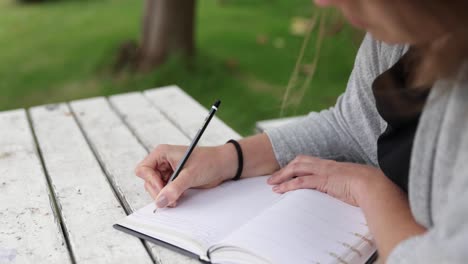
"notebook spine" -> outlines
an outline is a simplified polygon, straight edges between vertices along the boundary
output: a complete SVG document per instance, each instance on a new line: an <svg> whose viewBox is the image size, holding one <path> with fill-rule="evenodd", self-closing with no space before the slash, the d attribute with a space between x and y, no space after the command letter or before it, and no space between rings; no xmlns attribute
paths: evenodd
<svg viewBox="0 0 468 264"><path fill-rule="evenodd" d="M357 233L351 233L355 236L366 242L371 246L374 246L374 241L373 243L372 239L369 238L364 235Z"/></svg>
<svg viewBox="0 0 468 264"><path fill-rule="evenodd" d="M344 259L340 256L334 252L328 252L331 257L335 258L338 262L338 263L343 264L351 264L349 263Z"/></svg>
<svg viewBox="0 0 468 264"><path fill-rule="evenodd" d="M346 242L338 241L336 242L350 251L346 255L341 255L335 252L327 252L329 256L335 259L337 263L342 264L349 264L358 263L358 260L366 260L362 258L368 258L370 251L374 247L374 243L371 239L364 235L357 233L349 233L352 235L359 238L359 243L352 245Z"/></svg>
<svg viewBox="0 0 468 264"><path fill-rule="evenodd" d="M355 247L354 247L351 245L345 242L340 243L345 247L349 249L353 252L355 253L360 257L364 256L363 255L361 251Z"/></svg>
<svg viewBox="0 0 468 264"><path fill-rule="evenodd" d="M210 256L209 258L209 254L208 252L207 256L201 255L199 257L199 261L201 261L203 263L211 263Z"/></svg>

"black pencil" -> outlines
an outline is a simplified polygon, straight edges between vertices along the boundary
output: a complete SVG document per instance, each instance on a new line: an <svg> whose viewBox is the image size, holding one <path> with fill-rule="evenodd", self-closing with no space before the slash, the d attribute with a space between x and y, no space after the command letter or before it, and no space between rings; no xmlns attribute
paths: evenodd
<svg viewBox="0 0 468 264"><path fill-rule="evenodd" d="M181 160L177 166L175 170L169 179L167 183L169 183L176 179L186 163L197 144L203 134L209 123L218 109L222 101L218 100L212 105L212 106L207 117L206 117L202 127L200 128L195 136L192 141L184 156ZM153 212L154 214L157 210L157 207Z"/></svg>

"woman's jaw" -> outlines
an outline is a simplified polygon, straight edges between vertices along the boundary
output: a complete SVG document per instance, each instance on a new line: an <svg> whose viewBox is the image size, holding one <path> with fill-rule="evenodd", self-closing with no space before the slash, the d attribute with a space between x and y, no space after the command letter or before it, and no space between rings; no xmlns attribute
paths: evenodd
<svg viewBox="0 0 468 264"><path fill-rule="evenodd" d="M438 23L437 18L425 13L423 7L409 1L368 0L314 0L317 5L323 7L334 7L340 10L344 17L355 27L366 31L372 34L374 38L389 43L396 44L400 43L405 44L418 44L430 42L444 34L443 30Z"/></svg>

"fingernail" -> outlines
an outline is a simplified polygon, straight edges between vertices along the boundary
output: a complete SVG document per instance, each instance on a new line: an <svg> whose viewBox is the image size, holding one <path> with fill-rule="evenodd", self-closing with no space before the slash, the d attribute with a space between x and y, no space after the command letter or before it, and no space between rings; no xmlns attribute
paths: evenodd
<svg viewBox="0 0 468 264"><path fill-rule="evenodd" d="M157 207L159 208L163 208L167 206L168 205L168 201L166 197L167 196L161 195L163 196L160 196L156 202Z"/></svg>
<svg viewBox="0 0 468 264"><path fill-rule="evenodd" d="M270 185L272 181L272 177L269 177L267 181L267 183L270 183Z"/></svg>
<svg viewBox="0 0 468 264"><path fill-rule="evenodd" d="M275 186L271 189L275 192L279 191L279 186L277 185Z"/></svg>

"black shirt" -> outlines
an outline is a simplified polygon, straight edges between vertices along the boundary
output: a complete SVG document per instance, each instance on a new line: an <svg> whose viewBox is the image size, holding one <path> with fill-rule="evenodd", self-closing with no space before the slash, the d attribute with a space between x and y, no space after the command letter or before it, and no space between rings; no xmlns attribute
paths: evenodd
<svg viewBox="0 0 468 264"><path fill-rule="evenodd" d="M418 124L421 112L425 103L430 89L426 87L410 87L411 72L418 60L418 53L415 48L411 48L395 65L375 79L372 86L377 108L380 115L388 124L387 128L379 137L377 143L377 150L379 166L386 176L388 177L404 191L408 192L408 179L411 153L415 134Z"/></svg>

